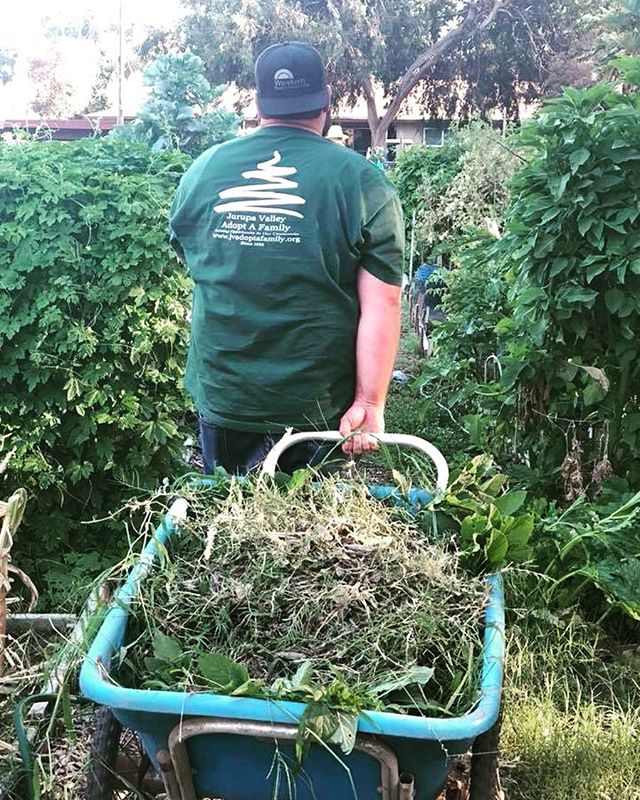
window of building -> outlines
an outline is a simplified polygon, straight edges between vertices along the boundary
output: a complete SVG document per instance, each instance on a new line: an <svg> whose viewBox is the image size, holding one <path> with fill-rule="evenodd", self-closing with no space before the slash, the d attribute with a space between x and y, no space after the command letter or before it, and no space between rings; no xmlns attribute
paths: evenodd
<svg viewBox="0 0 640 800"><path fill-rule="evenodd" d="M423 127L423 144L428 146L439 147L443 146L445 140L451 136L451 132L448 123L442 123L440 124L428 124Z"/></svg>

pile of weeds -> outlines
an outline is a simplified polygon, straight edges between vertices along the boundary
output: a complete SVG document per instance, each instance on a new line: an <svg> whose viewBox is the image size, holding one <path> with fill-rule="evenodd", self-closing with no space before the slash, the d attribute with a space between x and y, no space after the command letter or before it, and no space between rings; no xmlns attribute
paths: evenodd
<svg viewBox="0 0 640 800"><path fill-rule="evenodd" d="M189 496L193 513L165 559L143 583L133 610L132 635L121 680L139 687L186 691L201 691L306 702L311 715L326 717L318 726L335 736L338 712L348 712L353 723L362 709L380 709L431 715L457 715L468 711L477 700L482 649L481 620L486 593L484 582L459 571L457 554L444 543L434 544L408 516L371 498L364 483L341 484L338 479L298 473L285 488L259 480L231 480L225 493L200 491Z"/></svg>

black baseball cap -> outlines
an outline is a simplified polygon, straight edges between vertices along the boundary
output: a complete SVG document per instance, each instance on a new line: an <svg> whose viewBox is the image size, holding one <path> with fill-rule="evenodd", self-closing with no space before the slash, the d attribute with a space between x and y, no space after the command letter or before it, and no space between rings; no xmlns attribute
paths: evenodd
<svg viewBox="0 0 640 800"><path fill-rule="evenodd" d="M300 42L285 42L271 45L259 54L255 64L255 75L257 91L257 104L262 117L277 117L323 109L329 105L329 91L327 86L323 62L317 50L309 44Z"/></svg>

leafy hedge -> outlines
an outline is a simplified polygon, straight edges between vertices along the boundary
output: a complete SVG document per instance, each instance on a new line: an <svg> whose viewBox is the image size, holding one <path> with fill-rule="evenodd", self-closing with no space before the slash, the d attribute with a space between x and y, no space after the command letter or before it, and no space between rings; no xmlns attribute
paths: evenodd
<svg viewBox="0 0 640 800"><path fill-rule="evenodd" d="M93 526L80 528L79 522L114 511L136 488L152 488L176 467L182 435L178 429L186 407L181 382L186 349L189 279L168 246L167 214L171 196L189 158L179 154L153 153L146 148L107 139L65 143L28 143L0 146L0 455L15 451L0 484L0 496L22 484L31 495L22 542L21 564L42 573L42 558L60 559L68 546L83 540L85 548L105 543L104 529Z"/></svg>
<svg viewBox="0 0 640 800"><path fill-rule="evenodd" d="M511 182L512 202L506 213L505 234L500 240L478 239L455 255L460 268L449 275L449 292L444 301L449 319L438 330L436 356L426 364L425 378L438 381L458 419L463 417L474 448L488 449L500 458L533 468L518 470L530 481L541 480L547 492L561 493L569 502L585 490L596 494L612 470L636 483L640 472L640 156L640 60L619 60L628 82L623 93L611 84L598 84L586 90L566 89L563 96L547 103L538 118L526 124L514 142L526 163Z"/></svg>
<svg viewBox="0 0 640 800"><path fill-rule="evenodd" d="M575 440L571 456L585 480L576 475L575 492L596 478L578 451L586 451L593 440L600 444L600 458L607 453L618 470L639 469L640 452L640 256L640 82L624 94L608 84L598 84L586 90L565 89L562 97L548 103L539 119L523 129L519 142L531 159L513 182L514 203L507 221L507 234L500 246L516 276L511 299L515 316L498 324L506 335L504 385L520 388L527 432L544 430L546 437L559 439L539 424L547 418L559 421L570 441ZM549 444L539 436L532 446L536 458ZM630 70L637 61L630 59L617 63L624 70Z"/></svg>

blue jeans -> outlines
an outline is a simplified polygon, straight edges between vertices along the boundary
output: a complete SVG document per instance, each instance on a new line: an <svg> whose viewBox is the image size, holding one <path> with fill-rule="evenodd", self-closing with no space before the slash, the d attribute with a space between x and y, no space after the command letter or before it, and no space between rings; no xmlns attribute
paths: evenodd
<svg viewBox="0 0 640 800"><path fill-rule="evenodd" d="M227 472L242 474L255 469L262 461L281 435L276 433L258 433L232 430L214 425L200 419L200 434L205 474L211 474L217 466L222 466ZM295 470L320 464L328 455L331 460L343 460L342 451L314 441L308 441L290 447L281 455L278 466L279 470L291 475Z"/></svg>

